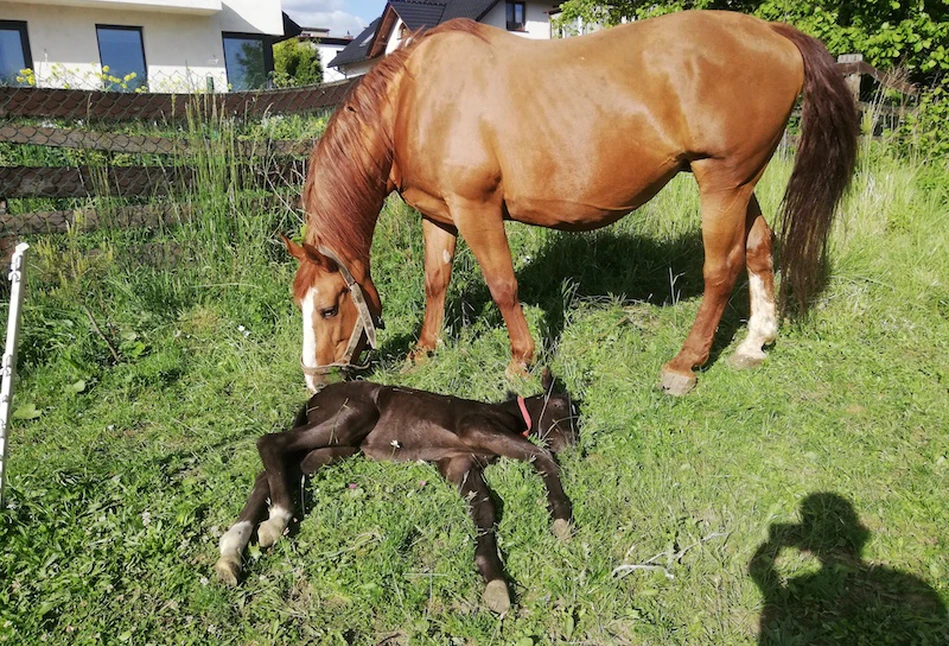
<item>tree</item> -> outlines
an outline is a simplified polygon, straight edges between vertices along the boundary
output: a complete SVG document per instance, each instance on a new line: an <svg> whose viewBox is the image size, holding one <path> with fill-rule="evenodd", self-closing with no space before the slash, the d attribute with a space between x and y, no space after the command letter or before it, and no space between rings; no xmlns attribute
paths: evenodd
<svg viewBox="0 0 949 646"><path fill-rule="evenodd" d="M861 53L870 64L883 71L901 66L913 81L929 87L949 70L949 3L944 0L662 0L658 3L652 0L567 0L562 5L561 21L569 24L578 18L606 25L616 25L624 18L643 18L686 9L721 9L753 14L766 20L787 22L822 40L833 54Z"/></svg>
<svg viewBox="0 0 949 646"><path fill-rule="evenodd" d="M322 68L318 50L308 43L295 39L289 39L273 46L274 64L274 74L273 78L275 87L291 87L320 84L322 80Z"/></svg>

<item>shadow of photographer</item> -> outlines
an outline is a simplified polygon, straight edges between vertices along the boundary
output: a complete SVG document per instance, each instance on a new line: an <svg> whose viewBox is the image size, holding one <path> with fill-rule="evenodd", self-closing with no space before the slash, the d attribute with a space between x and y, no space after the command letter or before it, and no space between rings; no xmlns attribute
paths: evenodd
<svg viewBox="0 0 949 646"><path fill-rule="evenodd" d="M937 593L920 578L885 566L862 561L861 553L871 533L861 523L850 502L834 493L814 493L801 502L801 522L797 524L772 524L768 540L759 547L750 563L750 574L764 597L759 628L759 644L914 644L949 644L949 619L946 608ZM783 580L774 564L783 548L793 548L812 554L820 561L820 571Z"/></svg>

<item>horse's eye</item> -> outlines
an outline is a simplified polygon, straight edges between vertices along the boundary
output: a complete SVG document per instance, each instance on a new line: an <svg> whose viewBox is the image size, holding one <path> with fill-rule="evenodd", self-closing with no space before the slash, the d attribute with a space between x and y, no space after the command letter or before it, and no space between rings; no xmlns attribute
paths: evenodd
<svg viewBox="0 0 949 646"><path fill-rule="evenodd" d="M324 319L328 319L336 316L339 307L335 306L331 308L321 309L320 314Z"/></svg>

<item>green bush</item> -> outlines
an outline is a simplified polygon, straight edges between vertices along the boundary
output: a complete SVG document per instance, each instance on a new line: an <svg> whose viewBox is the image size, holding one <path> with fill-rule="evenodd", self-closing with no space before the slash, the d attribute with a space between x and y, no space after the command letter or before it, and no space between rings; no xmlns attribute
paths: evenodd
<svg viewBox="0 0 949 646"><path fill-rule="evenodd" d="M320 84L322 80L322 68L318 50L307 43L294 39L289 39L273 46L274 64L274 71L273 82L276 87L281 88Z"/></svg>

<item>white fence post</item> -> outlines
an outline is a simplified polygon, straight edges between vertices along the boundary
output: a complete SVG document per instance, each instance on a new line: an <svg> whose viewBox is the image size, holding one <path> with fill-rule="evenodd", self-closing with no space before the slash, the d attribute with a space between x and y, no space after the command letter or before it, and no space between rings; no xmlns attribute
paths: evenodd
<svg viewBox="0 0 949 646"><path fill-rule="evenodd" d="M15 377L16 355L23 290L25 279L25 254L30 245L21 242L15 248L8 277L12 284L5 347L0 370L2 377L2 385L0 385L0 510L3 510L4 490L6 480L5 473L7 461L6 448L6 434L12 402L13 384Z"/></svg>

